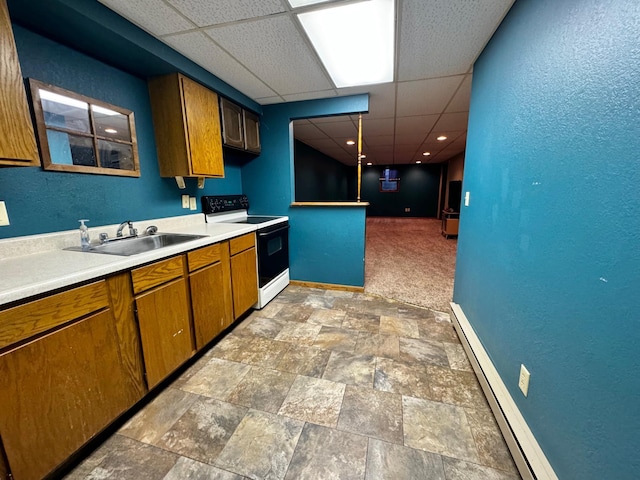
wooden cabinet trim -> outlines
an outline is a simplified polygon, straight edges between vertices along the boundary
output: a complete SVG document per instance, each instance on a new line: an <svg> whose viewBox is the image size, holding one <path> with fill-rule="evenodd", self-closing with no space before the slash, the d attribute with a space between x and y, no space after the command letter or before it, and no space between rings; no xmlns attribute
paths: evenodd
<svg viewBox="0 0 640 480"><path fill-rule="evenodd" d="M131 271L131 276L133 283L133 290L136 295L142 292L169 281L182 276L184 270L182 254L165 260L159 261L143 267L137 268Z"/></svg>
<svg viewBox="0 0 640 480"><path fill-rule="evenodd" d="M35 166L40 166L40 159L33 126L29 109L14 37L8 10L6 0L0 0L0 61L2 65L0 72L0 88L3 92L0 96L0 145L0 165Z"/></svg>
<svg viewBox="0 0 640 480"><path fill-rule="evenodd" d="M110 306L104 279L85 286L79 287L11 308L0 312L0 349L56 327L70 321L84 316Z"/></svg>
<svg viewBox="0 0 640 480"><path fill-rule="evenodd" d="M230 241L230 251L231 257L241 252L250 248L255 247L256 242L255 237L255 233L250 233L245 235L233 238Z"/></svg>
<svg viewBox="0 0 640 480"><path fill-rule="evenodd" d="M212 245L188 252L187 255L187 259L189 272L192 272L208 265L210 265L220 261L222 257L221 254L221 242L216 244Z"/></svg>

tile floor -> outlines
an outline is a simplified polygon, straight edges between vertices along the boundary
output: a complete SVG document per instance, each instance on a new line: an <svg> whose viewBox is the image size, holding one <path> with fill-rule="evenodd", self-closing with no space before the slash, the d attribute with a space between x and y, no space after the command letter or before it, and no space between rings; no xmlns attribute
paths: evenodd
<svg viewBox="0 0 640 480"><path fill-rule="evenodd" d="M436 312L364 294L290 286L265 308L253 313L130 420L65 478L70 479L167 480L190 479L354 479L515 480L520 478L447 314Z"/></svg>

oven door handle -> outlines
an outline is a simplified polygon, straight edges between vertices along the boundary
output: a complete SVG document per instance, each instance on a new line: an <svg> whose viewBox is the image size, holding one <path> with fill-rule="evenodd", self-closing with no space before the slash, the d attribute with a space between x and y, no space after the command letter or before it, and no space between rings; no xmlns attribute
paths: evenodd
<svg viewBox="0 0 640 480"><path fill-rule="evenodd" d="M278 233L290 229L289 224L285 226L277 229L266 232L258 232L258 236L260 237L264 237L271 236Z"/></svg>

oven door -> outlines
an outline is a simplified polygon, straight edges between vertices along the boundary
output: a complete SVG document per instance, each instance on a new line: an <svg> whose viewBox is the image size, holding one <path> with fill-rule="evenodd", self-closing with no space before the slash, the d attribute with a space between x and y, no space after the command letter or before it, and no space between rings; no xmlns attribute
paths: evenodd
<svg viewBox="0 0 640 480"><path fill-rule="evenodd" d="M271 226L257 229L257 249L258 263L259 285L261 288L289 268L289 241L288 234L289 226L288 221Z"/></svg>

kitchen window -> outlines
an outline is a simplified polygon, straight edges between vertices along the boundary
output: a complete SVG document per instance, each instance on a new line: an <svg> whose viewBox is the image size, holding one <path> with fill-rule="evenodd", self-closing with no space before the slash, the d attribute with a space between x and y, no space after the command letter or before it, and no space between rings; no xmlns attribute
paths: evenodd
<svg viewBox="0 0 640 480"><path fill-rule="evenodd" d="M139 177L140 173L133 111L128 110L32 79L29 81L36 122L36 126L43 166L45 170Z"/></svg>

